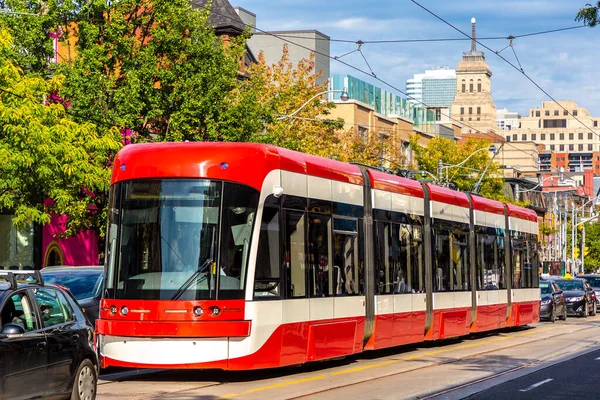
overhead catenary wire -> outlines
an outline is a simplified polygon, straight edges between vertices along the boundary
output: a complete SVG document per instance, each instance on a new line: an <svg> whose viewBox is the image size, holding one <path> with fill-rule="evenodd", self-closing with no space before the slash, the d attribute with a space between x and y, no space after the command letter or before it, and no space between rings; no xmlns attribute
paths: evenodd
<svg viewBox="0 0 600 400"><path fill-rule="evenodd" d="M269 35L296 46L336 61L348 67L371 77L407 97L407 98L415 101L427 108L431 107L422 101L411 96L397 87L378 77L366 71L344 61L324 53L315 50L303 45L278 36L277 34L263 30L248 24L245 25L265 34ZM443 116L448 117L449 120L456 122L478 133L488 137L489 137L494 143L497 139L489 133L484 132L452 117L448 114L442 113ZM509 142L505 142L506 145L525 154L530 158L535 159L526 151L514 145ZM214 10L210 12L233 21L234 19L227 15L218 12Z"/></svg>
<svg viewBox="0 0 600 400"><path fill-rule="evenodd" d="M471 38L422 38L420 39L394 39L372 40L360 40L363 44L380 44L403 43L443 42L456 41L469 41ZM547 34L583 28L588 26L586 25L578 25L576 26L568 27L516 35L502 36L482 37L478 40L506 40L511 36L515 38L520 38ZM317 40L344 43L358 43L359 40L330 38L320 37L311 37L310 40ZM309 38L291 34L279 33L275 31L271 32L281 38L303 39L307 39ZM259 31L262 33L272 33L268 31ZM247 25L253 28L255 26Z"/></svg>
<svg viewBox="0 0 600 400"><path fill-rule="evenodd" d="M518 67L509 61L504 57L498 53L475 38L471 38L478 44L495 54L512 67L523 75L535 86L543 93L567 113L567 115L571 116L577 121L585 128L600 138L600 134L596 133L593 129L589 127L585 124L578 118L574 115L545 90L534 80L530 76L525 73L523 69ZM455 26L416 1L417 0L410 0L415 4L436 18L443 22L468 38L472 37L467 34Z"/></svg>

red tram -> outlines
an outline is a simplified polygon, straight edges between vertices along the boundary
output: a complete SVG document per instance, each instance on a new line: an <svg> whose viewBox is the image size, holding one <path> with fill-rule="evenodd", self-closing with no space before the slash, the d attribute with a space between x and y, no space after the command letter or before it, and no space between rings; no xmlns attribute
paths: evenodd
<svg viewBox="0 0 600 400"><path fill-rule="evenodd" d="M102 367L216 368L233 370L277 367L349 355L364 351L532 323L539 320L537 218L534 211L357 166L265 145L241 143L164 143L127 146L115 157L110 197L105 286L97 328L97 341Z"/></svg>

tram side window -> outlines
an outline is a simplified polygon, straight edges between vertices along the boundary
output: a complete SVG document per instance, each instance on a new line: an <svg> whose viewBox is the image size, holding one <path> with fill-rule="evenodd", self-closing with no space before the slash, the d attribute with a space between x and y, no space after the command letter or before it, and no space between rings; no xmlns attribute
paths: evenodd
<svg viewBox="0 0 600 400"><path fill-rule="evenodd" d="M477 277L478 289L483 290L499 290L501 286L501 273L497 239L495 235L479 234L477 237L477 249L478 257L477 268Z"/></svg>
<svg viewBox="0 0 600 400"><path fill-rule="evenodd" d="M362 293L362 271L361 266L362 260L360 248L359 231L360 220L356 218L336 218L334 215L333 224L333 267L332 276L335 296L356 295Z"/></svg>
<svg viewBox="0 0 600 400"><path fill-rule="evenodd" d="M389 254L389 247L388 243L390 224L385 222L375 222L375 282L376 294L386 294L391 293L392 287L391 283L389 259L388 252Z"/></svg>
<svg viewBox="0 0 600 400"><path fill-rule="evenodd" d="M288 298L306 297L305 244L305 214L300 212L286 211L285 217L285 256L286 260L285 264L286 274L286 293Z"/></svg>
<svg viewBox="0 0 600 400"><path fill-rule="evenodd" d="M414 292L423 293L426 291L425 286L425 280L424 257L423 251L422 230L421 226L413 226L413 236L411 250L412 257L411 258L412 262L410 266L411 270L410 275L411 279L410 284Z"/></svg>
<svg viewBox="0 0 600 400"><path fill-rule="evenodd" d="M531 252L532 272L533 273L532 280L532 288L539 288L539 277L541 274L542 263L541 262L541 256L538 239L537 240L537 235L531 234L530 235Z"/></svg>
<svg viewBox="0 0 600 400"><path fill-rule="evenodd" d="M503 231L502 234L496 236L496 246L498 253L497 259L498 263L499 277L500 275L499 282L499 289L506 289L507 287L506 263L505 259L506 255L505 244L505 239Z"/></svg>
<svg viewBox="0 0 600 400"><path fill-rule="evenodd" d="M452 231L441 229L436 230L435 250L436 264L436 268L434 271L434 291L440 292L451 291L465 291L470 290L470 272L468 244L467 234L459 231L454 227Z"/></svg>
<svg viewBox="0 0 600 400"><path fill-rule="evenodd" d="M311 297L327 297L331 295L333 291L333 287L332 269L330 264L332 244L331 230L331 218L328 216L321 215L309 213L308 247L308 257L307 262L309 267L308 271L309 275L309 292Z"/></svg>
<svg viewBox="0 0 600 400"><path fill-rule="evenodd" d="M254 294L255 298L279 298L281 294L280 269L281 264L280 259L280 253L281 249L280 236L279 209L275 208L265 207L263 213L259 241L255 275Z"/></svg>
<svg viewBox="0 0 600 400"><path fill-rule="evenodd" d="M520 235L517 239L512 239L512 288L517 289L525 287L524 285L523 274L525 258L525 254L523 246L524 242L520 239Z"/></svg>

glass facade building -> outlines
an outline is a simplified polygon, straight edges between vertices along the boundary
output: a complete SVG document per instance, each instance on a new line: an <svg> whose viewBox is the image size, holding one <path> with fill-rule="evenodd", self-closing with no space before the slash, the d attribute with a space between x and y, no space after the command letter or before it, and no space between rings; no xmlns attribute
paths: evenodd
<svg viewBox="0 0 600 400"><path fill-rule="evenodd" d="M434 107L450 107L454 99L456 88L456 78L435 78L437 79L426 78L422 79L422 92L423 102L429 106Z"/></svg>
<svg viewBox="0 0 600 400"><path fill-rule="evenodd" d="M431 123L435 121L435 113L423 107L420 107L411 103L406 99L395 94L382 89L374 85L349 75L336 74L331 76L330 82L329 86L330 90L347 90L350 99L366 104L374 108L375 112L388 117L399 117L409 119L413 121L415 127ZM329 93L329 100L339 100L341 92Z"/></svg>

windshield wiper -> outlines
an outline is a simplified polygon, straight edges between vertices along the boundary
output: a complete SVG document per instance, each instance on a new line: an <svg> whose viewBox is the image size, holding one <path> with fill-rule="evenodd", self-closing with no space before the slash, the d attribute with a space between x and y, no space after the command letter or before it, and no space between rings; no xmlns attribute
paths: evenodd
<svg viewBox="0 0 600 400"><path fill-rule="evenodd" d="M212 264L213 260L209 258L192 274L176 292L172 297L171 300L177 300L192 284L197 278L201 274ZM210 268L206 273L201 279L198 283L202 282L208 277L210 273Z"/></svg>

